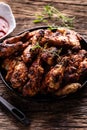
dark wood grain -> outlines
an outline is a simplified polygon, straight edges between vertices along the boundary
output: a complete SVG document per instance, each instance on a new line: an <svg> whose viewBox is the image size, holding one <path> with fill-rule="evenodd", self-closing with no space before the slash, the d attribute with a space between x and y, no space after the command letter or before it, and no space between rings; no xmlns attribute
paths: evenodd
<svg viewBox="0 0 87 130"><path fill-rule="evenodd" d="M1 95L11 103L16 106L25 113L30 120L30 125L26 127L27 126L24 126L19 122L9 113L0 106L0 130L46 130L44 129L51 130L71 130L76 129L82 130L87 129L87 88L82 89L80 92L73 96L58 100L59 99L53 100L45 100L37 101L39 100L33 101L35 100L24 101L23 99L19 98L9 91L5 86L1 79L0 80L0 95ZM4 2L8 3L11 7L14 15L16 19L17 26L13 33L10 35L15 35L21 31L23 31L26 29L33 27L42 25L43 24L38 24L36 25L32 22L35 17L35 14L41 12L44 5L50 4L54 6L60 10L62 12L68 16L75 16L75 20L74 27L75 25L75 30L84 36L87 41L87 1L85 0L60 0L62 1L54 0L34 0L1 0Z"/></svg>

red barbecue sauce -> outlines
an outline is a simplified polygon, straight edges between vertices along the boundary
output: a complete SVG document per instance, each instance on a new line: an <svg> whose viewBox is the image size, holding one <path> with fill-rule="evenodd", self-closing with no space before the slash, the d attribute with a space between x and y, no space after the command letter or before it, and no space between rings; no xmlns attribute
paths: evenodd
<svg viewBox="0 0 87 130"><path fill-rule="evenodd" d="M9 25L7 21L2 17L0 17L0 38L7 34L7 33L9 29Z"/></svg>

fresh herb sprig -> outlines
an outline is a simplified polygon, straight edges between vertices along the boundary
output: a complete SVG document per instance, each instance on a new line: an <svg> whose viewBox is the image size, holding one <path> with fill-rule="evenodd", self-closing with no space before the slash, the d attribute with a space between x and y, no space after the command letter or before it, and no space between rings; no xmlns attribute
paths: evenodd
<svg viewBox="0 0 87 130"><path fill-rule="evenodd" d="M39 44L39 42L38 42L30 49L33 51L38 48L38 49L41 48L42 48Z"/></svg>
<svg viewBox="0 0 87 130"><path fill-rule="evenodd" d="M61 54L62 48L61 48L56 52L51 50L47 50L47 43L46 45L45 43L46 46L43 47L39 45L39 42L37 42L36 45L35 45L30 49L33 51L35 51L35 49L42 49L43 52L49 52L47 53L52 54L58 57L59 57L60 52Z"/></svg>
<svg viewBox="0 0 87 130"><path fill-rule="evenodd" d="M57 9L54 7L49 5L45 5L47 6L44 6L44 8L40 15L37 15L35 20L32 22L37 23L39 23L44 22L49 24L49 20L50 22L52 20L53 22L53 20L59 22L60 22L61 26L68 27L73 27L73 22L75 18L76 17L70 18L67 16L66 16Z"/></svg>
<svg viewBox="0 0 87 130"><path fill-rule="evenodd" d="M61 48L56 51L58 52L51 50L43 49L44 52L49 52L47 53L57 56L58 58L62 50L62 48Z"/></svg>

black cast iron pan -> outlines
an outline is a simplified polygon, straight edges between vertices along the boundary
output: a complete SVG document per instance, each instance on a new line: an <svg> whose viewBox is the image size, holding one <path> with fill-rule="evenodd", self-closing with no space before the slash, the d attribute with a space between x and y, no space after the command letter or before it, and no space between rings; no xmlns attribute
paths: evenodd
<svg viewBox="0 0 87 130"><path fill-rule="evenodd" d="M0 67L0 76L5 85L8 89L19 97L24 100L31 101L33 100L38 101L44 101L51 100L51 101L56 99L54 98L59 99L64 98L68 96L55 97L57 96L47 95L38 95L34 97L25 97L15 89L12 87L11 88L11 83L10 85L7 81L6 83L5 76L6 73L5 70L2 69L1 64ZM29 29L28 29L16 35L19 35L27 31L27 32L31 32L39 29L46 29L49 27L47 26L38 26L40 27L36 27ZM83 49L87 50L87 42L83 37L80 43L82 48ZM80 88L83 88L87 86L87 79L85 76L85 78L82 82L81 80L82 87ZM71 95L67 95L70 96L75 95L73 94L69 94ZM82 89L78 90L78 93L80 90Z"/></svg>

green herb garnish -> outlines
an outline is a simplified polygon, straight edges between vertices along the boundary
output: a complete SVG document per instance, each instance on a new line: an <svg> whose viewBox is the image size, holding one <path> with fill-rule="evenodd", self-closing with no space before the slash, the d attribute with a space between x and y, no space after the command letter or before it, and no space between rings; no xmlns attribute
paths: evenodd
<svg viewBox="0 0 87 130"><path fill-rule="evenodd" d="M56 30L61 26L52 25L48 25L48 29L52 31L55 30Z"/></svg>
<svg viewBox="0 0 87 130"><path fill-rule="evenodd" d="M31 49L33 51L38 48L43 48L39 45L38 41Z"/></svg>
<svg viewBox="0 0 87 130"><path fill-rule="evenodd" d="M62 48L61 47L58 51L57 49L57 53L56 51L43 49L44 52L49 52L47 53L57 56L58 58L61 52L62 52Z"/></svg>
<svg viewBox="0 0 87 130"><path fill-rule="evenodd" d="M62 50L62 48L61 48L56 52L52 50L47 50L47 45L48 43L45 44L44 48L38 44L40 43L38 41L31 49L32 51L36 51L34 50L38 48L42 49L43 52L49 52L47 53L52 54L58 57L59 57L60 54Z"/></svg>
<svg viewBox="0 0 87 130"><path fill-rule="evenodd" d="M44 22L48 24L50 24L48 23L54 20L54 22L55 24L55 21L60 22L61 27L62 26L69 27L73 27L73 22L75 18L73 17L74 18L70 18L66 16L57 9L54 7L49 5L45 5L47 6L44 6L44 8L40 15L37 15L35 20L32 22L37 23L39 23Z"/></svg>

